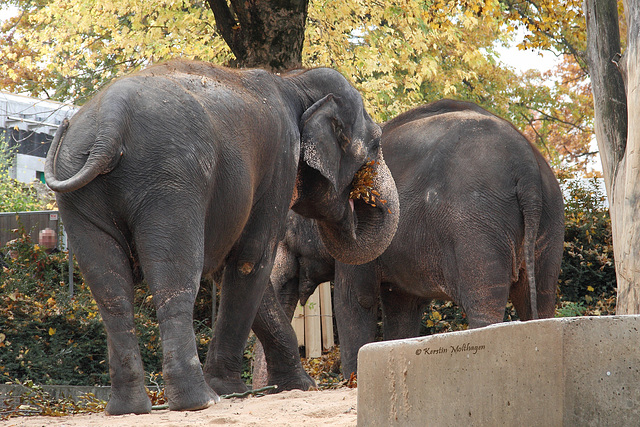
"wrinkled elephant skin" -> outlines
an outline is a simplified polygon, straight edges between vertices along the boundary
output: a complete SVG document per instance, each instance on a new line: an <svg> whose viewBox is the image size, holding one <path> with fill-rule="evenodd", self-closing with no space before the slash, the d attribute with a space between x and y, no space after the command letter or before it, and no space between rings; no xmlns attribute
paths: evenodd
<svg viewBox="0 0 640 427"><path fill-rule="evenodd" d="M134 326L133 289L143 279L149 286L157 312L163 349L163 377L170 410L193 410L207 407L222 393L246 391L241 375L244 344L252 327L264 345L270 370L270 382L282 389L314 387L314 383L300 364L294 332L279 306L259 305L270 276L278 242L284 237L286 217L289 207L326 226L335 257L349 263L370 261L382 253L393 237L398 219L397 194L380 149L380 129L365 112L360 95L336 70L312 69L277 75L261 70L233 70L198 62L171 61L113 81L59 128L47 157L45 175L48 184L56 193L58 205L81 270L97 302L107 332L112 395L106 409L107 414L146 413L152 409L144 387L144 373ZM202 273L222 277L220 309L204 368L198 358L193 325L193 307ZM391 209L350 201L351 183L357 171L374 160L379 176L389 176L390 182L379 183ZM381 236L372 241L369 229L382 230ZM353 248L369 248L353 258Z"/></svg>
<svg viewBox="0 0 640 427"><path fill-rule="evenodd" d="M563 201L558 182L544 158L512 125L471 103L443 100L408 111L383 125L382 144L387 164L396 182L401 208L398 230L391 244L382 256L370 263L356 266L335 262L334 300L343 370L346 377L356 370L357 352L361 346L375 339L379 297L382 303L384 339L398 339L416 336L419 332L421 317L429 301L433 299L453 300L464 309L471 329L502 321L507 300L511 299L521 319L548 318L554 315L556 289L563 249L564 227ZM279 248L276 266L272 273L272 281L287 314L291 316L298 298L304 303L318 284L333 277L334 262L318 240L315 221L290 214L289 229Z"/></svg>

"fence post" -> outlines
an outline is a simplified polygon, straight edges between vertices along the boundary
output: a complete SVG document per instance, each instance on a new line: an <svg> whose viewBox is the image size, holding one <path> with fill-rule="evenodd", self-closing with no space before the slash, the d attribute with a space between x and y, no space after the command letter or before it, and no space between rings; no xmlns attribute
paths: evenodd
<svg viewBox="0 0 640 427"><path fill-rule="evenodd" d="M309 298L306 305L304 307L299 304L297 306L291 323L298 339L298 347L305 345L305 357L312 358L321 356L323 350L329 350L335 345L331 296L331 286L330 282L324 282L318 286L314 293Z"/></svg>
<svg viewBox="0 0 640 427"><path fill-rule="evenodd" d="M320 309L322 333L322 345L324 350L330 350L334 345L334 339L333 318L332 311L331 288L330 282L324 282L319 286L320 298Z"/></svg>
<svg viewBox="0 0 640 427"><path fill-rule="evenodd" d="M322 352L321 337L320 299L318 289L309 297L309 298L305 307L305 340L306 357L311 358L320 357Z"/></svg>
<svg viewBox="0 0 640 427"><path fill-rule="evenodd" d="M292 325L297 337L298 343L298 347L305 345L305 326L304 307L299 304L297 304L292 321Z"/></svg>
<svg viewBox="0 0 640 427"><path fill-rule="evenodd" d="M67 244L68 252L69 274L69 293L71 298L73 298L74 294L74 272L73 253L72 248L70 244Z"/></svg>

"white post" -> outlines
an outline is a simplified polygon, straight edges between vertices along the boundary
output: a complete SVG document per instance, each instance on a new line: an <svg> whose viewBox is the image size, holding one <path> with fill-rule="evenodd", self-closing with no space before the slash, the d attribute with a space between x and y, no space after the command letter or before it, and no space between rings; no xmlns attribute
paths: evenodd
<svg viewBox="0 0 640 427"><path fill-rule="evenodd" d="M330 282L324 282L319 286L320 292L320 308L321 314L322 336L322 344L324 350L330 350L334 345L334 334L332 312L331 290L331 286Z"/></svg>
<svg viewBox="0 0 640 427"><path fill-rule="evenodd" d="M320 302L319 289L317 289L308 300L305 306L305 339L306 357L311 358L320 357L322 352L321 328L320 313Z"/></svg>

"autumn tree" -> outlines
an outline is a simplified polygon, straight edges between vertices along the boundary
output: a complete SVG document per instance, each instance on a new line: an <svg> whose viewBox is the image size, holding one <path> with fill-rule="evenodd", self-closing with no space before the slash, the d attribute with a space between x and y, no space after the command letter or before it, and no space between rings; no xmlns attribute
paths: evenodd
<svg viewBox="0 0 640 427"><path fill-rule="evenodd" d="M545 73L544 79L531 85L538 88L529 90L546 90L542 87L550 81L555 81L557 89L552 96L556 97L556 102L548 106L539 106L534 103L529 106L527 119L531 121L531 126L525 129L525 134L534 141L545 151L556 151L555 155L547 154L550 159L558 158L563 159L563 166L556 165L556 170L562 169L564 175L577 170L584 174L585 167L593 161L597 151L591 149L590 143L593 132L593 106L590 81L586 57L586 28L582 11L582 0L500 0L508 20L510 28L523 26L526 30L524 40L518 45L522 49L536 49L549 51L561 57L562 61L555 71Z"/></svg>
<svg viewBox="0 0 640 427"><path fill-rule="evenodd" d="M36 2L29 0L16 0L20 13L3 24L0 47L0 78L5 89L30 92L34 96L44 96L51 99L69 101L81 105L96 91L114 78L155 62L172 57L196 58L218 63L227 63L232 55L225 41L217 35L211 10L202 2L160 0L151 2L130 0L83 1L47 0Z"/></svg>
<svg viewBox="0 0 640 427"><path fill-rule="evenodd" d="M228 65L251 66L261 65L273 69L293 67L301 66L331 66L346 75L361 92L373 117L382 122L416 105L447 97L472 101L511 121L537 143L557 169L579 164L589 150L586 144L590 130L590 114L573 78L559 79L557 83L549 84L549 78L533 71L521 75L500 63L495 47L511 43L510 28L515 20L503 1L493 0L390 0L383 2L316 0L308 2L229 2L221 0L197 0L142 2L131 0L43 0L38 2L15 0L22 14L4 23L0 36L0 87L80 104L113 78L154 62L174 57L192 58ZM286 31L279 31L280 16L288 16ZM569 15L557 12L553 19Z"/></svg>
<svg viewBox="0 0 640 427"><path fill-rule="evenodd" d="M234 64L240 67L261 67L279 71L300 67L302 63L302 54L305 26L307 16L308 0L247 1L240 0L206 0L214 14L217 28L235 56Z"/></svg>

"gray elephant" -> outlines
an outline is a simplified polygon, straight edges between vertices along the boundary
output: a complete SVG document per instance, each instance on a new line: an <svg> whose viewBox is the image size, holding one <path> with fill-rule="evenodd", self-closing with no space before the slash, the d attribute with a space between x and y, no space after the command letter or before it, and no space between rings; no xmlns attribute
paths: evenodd
<svg viewBox="0 0 640 427"><path fill-rule="evenodd" d="M384 340L418 336L422 314L431 299L453 300L464 309L471 329L502 321L507 300L510 296L521 320L548 318L554 315L557 282L563 250L564 226L563 201L558 182L542 155L509 123L471 103L443 100L413 109L384 124L382 142L387 164L396 182L400 201L400 219L396 235L387 250L372 263L356 266L335 262L316 237L318 233L315 221L290 213L288 232L279 246L276 265L271 278L286 313L291 316L299 298L303 304L318 284L331 278L335 267L334 300L343 370L346 376L356 371L357 353L361 346L375 339L379 297L382 303Z"/></svg>
<svg viewBox="0 0 640 427"><path fill-rule="evenodd" d="M348 263L365 263L379 256L390 243L398 222L398 203L395 185L380 153L380 128L366 113L360 96L341 74L331 69L300 70L280 76L261 70L233 70L198 62L171 61L117 80L99 93L58 130L46 159L45 175L48 184L54 191L74 252L100 310L107 333L112 394L106 409L107 414L146 413L152 409L144 387L144 373L136 338L132 303L134 284L145 280L152 293L161 332L165 392L171 410L194 410L209 406L219 394L247 390L241 379L243 349L251 327L264 344L270 371L269 381L282 389L314 387L314 383L300 364L295 335L279 305L260 304L274 261L277 245L284 235L288 208L316 220L324 243L334 257ZM193 307L202 273L222 276L220 307L204 369L198 359L193 328ZM351 198L353 177L362 168L374 169L378 179L370 185L389 200L384 208ZM274 301L272 288L264 299Z"/></svg>

